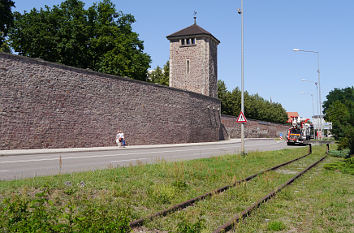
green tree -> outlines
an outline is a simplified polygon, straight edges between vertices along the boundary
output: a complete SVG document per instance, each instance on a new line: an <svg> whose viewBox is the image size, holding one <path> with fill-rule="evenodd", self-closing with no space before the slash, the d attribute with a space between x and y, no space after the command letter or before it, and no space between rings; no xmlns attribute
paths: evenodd
<svg viewBox="0 0 354 233"><path fill-rule="evenodd" d="M162 70L158 65L153 71L151 71L148 75L148 80L151 82L163 85L169 86L169 61L167 61Z"/></svg>
<svg viewBox="0 0 354 233"><path fill-rule="evenodd" d="M326 96L327 100L323 102L323 110L325 113L332 103L338 100L343 103L348 102L346 101L353 102L354 100L353 101L354 95L354 87L346 87L348 88L341 89L335 88L334 90L330 91L328 95ZM349 104L351 103L346 103Z"/></svg>
<svg viewBox="0 0 354 233"><path fill-rule="evenodd" d="M217 83L218 89L218 97L221 102L221 113L224 114L231 115L233 114L232 109L231 98L231 94L227 89L225 84L224 81L220 80L219 79Z"/></svg>
<svg viewBox="0 0 354 233"><path fill-rule="evenodd" d="M14 2L11 0L0 0L0 52L10 52L10 48L6 40L6 37L10 27L13 25L13 12L12 14L11 8L15 6Z"/></svg>
<svg viewBox="0 0 354 233"><path fill-rule="evenodd" d="M165 85L169 85L170 68L170 66L169 61L167 61L163 68L163 72L165 77L165 83L168 83Z"/></svg>
<svg viewBox="0 0 354 233"><path fill-rule="evenodd" d="M241 108L241 92L237 86L236 88L232 90L230 98L230 103L232 111L231 110L231 115L236 116L236 117L240 114ZM248 117L247 115L246 118Z"/></svg>
<svg viewBox="0 0 354 233"><path fill-rule="evenodd" d="M122 76L126 76L140 80L146 80L147 76L147 71L151 61L150 56L143 52L143 41L139 40L138 34L132 31L132 24L136 21L132 15L119 12L115 9L115 5L109 0L104 0L98 3L95 3L86 10L84 8L84 2L77 0L67 0L51 8L47 6L38 10L34 8L29 13L25 12L22 14L15 12L14 24L9 33L10 42L15 51L24 56L41 58L48 61L56 62L71 66L82 68L88 68L92 70Z"/></svg>
<svg viewBox="0 0 354 233"><path fill-rule="evenodd" d="M336 140L338 140L340 148L349 148L351 154L354 154L354 87L350 87L342 89L335 89L330 92L327 96L327 100L323 104L325 116L324 117L326 121L332 122L332 132Z"/></svg>
<svg viewBox="0 0 354 233"><path fill-rule="evenodd" d="M285 123L288 118L285 110L280 103L272 103L264 99L257 94L251 96L246 90L244 93L244 107L246 118L261 120L278 123ZM218 97L221 101L221 113L229 115L238 116L241 110L241 91L237 87L231 92L228 91L225 84L222 80L218 80Z"/></svg>

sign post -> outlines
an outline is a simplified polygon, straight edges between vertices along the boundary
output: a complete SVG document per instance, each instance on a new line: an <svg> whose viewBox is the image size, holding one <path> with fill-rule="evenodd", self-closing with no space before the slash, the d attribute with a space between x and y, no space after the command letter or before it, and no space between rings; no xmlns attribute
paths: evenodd
<svg viewBox="0 0 354 233"><path fill-rule="evenodd" d="M241 9L238 9L238 14L242 15L241 16L241 112L244 118L243 111L244 113L244 34L244 23L243 0L241 0ZM244 122L241 122L241 155L245 155L244 144Z"/></svg>
<svg viewBox="0 0 354 233"><path fill-rule="evenodd" d="M247 119L245 117L242 111L241 111L236 121L238 123L247 123Z"/></svg>
<svg viewBox="0 0 354 233"><path fill-rule="evenodd" d="M236 121L236 123L240 123L241 125L241 154L242 156L246 155L244 147L244 123L247 123L247 119L245 117L243 113L243 111L241 111Z"/></svg>

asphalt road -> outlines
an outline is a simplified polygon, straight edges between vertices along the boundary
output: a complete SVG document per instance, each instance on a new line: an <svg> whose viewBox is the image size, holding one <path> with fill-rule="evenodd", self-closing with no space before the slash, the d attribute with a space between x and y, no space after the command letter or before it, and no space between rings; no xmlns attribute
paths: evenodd
<svg viewBox="0 0 354 233"><path fill-rule="evenodd" d="M210 143L199 143L175 145L141 146L133 146L125 148L112 148L93 151L47 153L43 150L38 153L27 154L7 156L0 156L0 180L11 180L39 176L52 175L62 173L62 174L75 172L109 168L120 166L124 166L135 165L141 163L152 163L164 160L168 161L187 160L216 156L233 153L240 153L240 140L233 140ZM285 142L276 141L272 139L271 140L257 139L249 139L245 141L245 152L256 151L278 150L288 147Z"/></svg>

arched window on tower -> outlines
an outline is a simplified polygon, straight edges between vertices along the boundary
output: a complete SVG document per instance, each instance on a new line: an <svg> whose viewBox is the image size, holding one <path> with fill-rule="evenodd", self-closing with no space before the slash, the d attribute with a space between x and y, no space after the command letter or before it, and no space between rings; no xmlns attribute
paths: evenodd
<svg viewBox="0 0 354 233"><path fill-rule="evenodd" d="M196 38L187 38L185 39L180 39L180 42L181 46L189 46L196 45Z"/></svg>

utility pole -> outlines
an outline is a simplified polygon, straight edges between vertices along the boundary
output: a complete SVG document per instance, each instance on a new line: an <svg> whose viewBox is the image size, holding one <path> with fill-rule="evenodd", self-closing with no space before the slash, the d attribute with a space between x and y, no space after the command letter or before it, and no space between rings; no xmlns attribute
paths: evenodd
<svg viewBox="0 0 354 233"><path fill-rule="evenodd" d="M238 14L242 15L241 16L241 111L244 115L245 114L244 111L244 17L243 4L243 0L241 0L241 9L238 9ZM244 123L241 123L241 155L245 155L244 136Z"/></svg>
<svg viewBox="0 0 354 233"><path fill-rule="evenodd" d="M318 89L319 97L319 101L320 107L319 105L320 112L319 114L320 124L321 138L323 138L324 130L323 132L322 117L323 119L322 114L322 106L321 95L320 78L320 63L319 52L315 53L317 54L317 61L318 67L317 71L318 75Z"/></svg>

